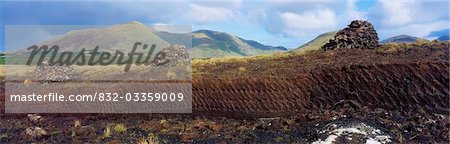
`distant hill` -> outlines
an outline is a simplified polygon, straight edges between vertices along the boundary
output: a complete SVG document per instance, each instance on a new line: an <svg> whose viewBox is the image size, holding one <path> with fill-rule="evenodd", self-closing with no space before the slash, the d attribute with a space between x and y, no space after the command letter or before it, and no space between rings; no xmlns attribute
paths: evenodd
<svg viewBox="0 0 450 144"><path fill-rule="evenodd" d="M192 44L193 48L190 51L191 57L198 58L220 57L231 56L249 56L261 54L267 54L279 51L287 51L287 48L283 47L276 47L262 44L258 42L251 40L246 40L236 36L227 33L215 31L207 30L200 30L192 32Z"/></svg>
<svg viewBox="0 0 450 144"><path fill-rule="evenodd" d="M427 40L426 39L412 36L406 35L403 34L403 35L396 36L383 40L380 42L381 44L392 43L413 43L418 41L419 40L424 40L429 41Z"/></svg>
<svg viewBox="0 0 450 144"><path fill-rule="evenodd" d="M246 40L239 37L222 32L207 30L200 30L185 34L181 34L158 31L139 22L134 21L128 23L116 25L104 28L92 28L80 30L74 30L60 36L58 36L48 41L42 42L36 45L57 45L65 51L79 51L84 48L87 50L91 50L95 48L95 46L99 46L100 51L111 51L120 50L124 52L127 52L131 50L135 42L141 42L145 44L156 44L156 48L154 54L164 48L169 46L171 44L177 44L184 45L189 49L191 58L206 58L232 56L249 56L261 54L268 54L280 51L287 51L286 47L277 47L265 45L252 40ZM24 53L25 49L21 49L17 53Z"/></svg>
<svg viewBox="0 0 450 144"><path fill-rule="evenodd" d="M93 49L95 46L99 46L99 49L103 51L120 50L124 52L127 52L131 50L135 42L141 42L147 44L154 44L157 46L155 51L158 51L164 48L169 46L169 43L163 40L157 35L155 30L138 22L134 21L128 23L116 25L104 28L94 28L90 29L78 30L71 31L61 36L59 36L51 40L50 40L38 45L59 45L63 49L67 51L77 51L83 48L89 49Z"/></svg>
<svg viewBox="0 0 450 144"><path fill-rule="evenodd" d="M439 41L450 41L450 36L448 35L444 35L439 37L436 39Z"/></svg>
<svg viewBox="0 0 450 144"><path fill-rule="evenodd" d="M334 37L337 32L338 31L334 31L330 32L324 33L318 36L312 40L295 49L291 50L293 51L296 52L294 51L311 50L317 50L319 49L332 38Z"/></svg>
<svg viewBox="0 0 450 144"><path fill-rule="evenodd" d="M162 31L158 32L157 31L157 35L162 39L171 44L175 44L182 45L186 46L186 48L192 48L192 37L191 33L185 34L173 33Z"/></svg>

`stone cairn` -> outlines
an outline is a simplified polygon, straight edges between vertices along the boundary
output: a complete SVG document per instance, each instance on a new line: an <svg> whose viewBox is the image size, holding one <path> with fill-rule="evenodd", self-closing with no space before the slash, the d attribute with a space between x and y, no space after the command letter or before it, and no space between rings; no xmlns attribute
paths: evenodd
<svg viewBox="0 0 450 144"><path fill-rule="evenodd" d="M156 54L155 58L152 64L154 66L160 66L171 67L175 66L179 63L181 62L185 64L185 65L189 65L191 62L188 51L185 46L179 45L172 45L170 46L165 48Z"/></svg>
<svg viewBox="0 0 450 144"><path fill-rule="evenodd" d="M367 21L353 20L348 27L341 30L336 33L335 37L329 40L329 42L322 46L323 51L324 50L341 49L373 49L379 46L378 43L378 36L372 24Z"/></svg>
<svg viewBox="0 0 450 144"><path fill-rule="evenodd" d="M61 82L69 80L73 80L77 76L76 71L72 66L65 66L55 65L51 65L46 62L44 62L40 65L37 65L33 71L33 76L37 78L37 80L41 81L42 82Z"/></svg>

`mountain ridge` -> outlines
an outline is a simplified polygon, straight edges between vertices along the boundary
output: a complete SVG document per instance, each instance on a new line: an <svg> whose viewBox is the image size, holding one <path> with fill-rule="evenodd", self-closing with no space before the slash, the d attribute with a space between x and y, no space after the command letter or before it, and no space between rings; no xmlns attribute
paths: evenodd
<svg viewBox="0 0 450 144"><path fill-rule="evenodd" d="M439 37L435 40L442 41L450 41L450 35L443 35Z"/></svg>
<svg viewBox="0 0 450 144"><path fill-rule="evenodd" d="M335 36L335 34L339 31L332 31L324 33L323 33L319 35L313 39L304 44L297 48L290 50L296 52L300 51L309 50L317 50L319 49L326 43Z"/></svg>
<svg viewBox="0 0 450 144"><path fill-rule="evenodd" d="M287 48L280 46L274 47L276 46L265 45L258 42L254 40L249 40L224 32L217 31L211 30L198 30L191 33L192 37L192 48L190 52L192 57L201 58L219 57L236 56L250 56L262 54L269 54L274 52L283 51L287 51Z"/></svg>
<svg viewBox="0 0 450 144"><path fill-rule="evenodd" d="M214 57L243 56L250 56L262 54L268 54L280 51L287 51L287 48L280 46L276 46L265 45L253 40L244 39L240 37L224 32L209 30L199 30L188 33L173 33L162 31L158 31L137 21L130 22L99 28L90 28L78 30L71 30L64 34L55 37L47 41L42 42L38 42L38 45L58 45L60 50L69 51L79 51L82 49L91 50L98 46L100 51L112 51L119 50L125 52L130 51L135 42L141 42L144 44L154 44L157 46L154 53L155 53L172 44L178 44L185 45L190 52L192 58L210 58ZM23 53L26 49L22 49L19 53ZM143 49L138 49L139 53Z"/></svg>
<svg viewBox="0 0 450 144"><path fill-rule="evenodd" d="M169 46L170 44L162 39L156 35L156 30L141 23L136 21L132 21L127 23L119 24L106 27L96 28L90 28L79 30L73 30L47 41L41 42L37 45L58 45L60 48L60 50L71 51L78 51L82 49L91 50L98 46L100 51L112 51L119 50L125 52L129 52L132 48L136 42L140 42L144 44L156 44L156 52L164 48Z"/></svg>
<svg viewBox="0 0 450 144"><path fill-rule="evenodd" d="M427 41L429 40L426 40L426 39L414 36L407 35L405 34L400 34L402 35L395 36L385 39L379 42L382 44L393 43L413 43L418 41L422 41L422 40Z"/></svg>

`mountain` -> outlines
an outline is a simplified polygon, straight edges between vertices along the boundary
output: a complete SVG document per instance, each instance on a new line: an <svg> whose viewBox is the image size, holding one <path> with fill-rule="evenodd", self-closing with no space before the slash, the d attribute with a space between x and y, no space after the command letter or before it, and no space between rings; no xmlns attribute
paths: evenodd
<svg viewBox="0 0 450 144"><path fill-rule="evenodd" d="M418 41L419 40L424 40L429 41L427 40L422 38L406 35L403 34L403 35L396 36L383 40L380 42L381 44L392 43L413 43Z"/></svg>
<svg viewBox="0 0 450 144"><path fill-rule="evenodd" d="M159 32L157 33L159 37L172 44L177 44L184 45L189 49L191 58L207 58L216 57L239 56L249 56L261 54L267 54L279 51L287 51L287 48L280 46L276 47L272 46L264 45L256 41L248 40L223 32L208 30L200 30L187 34L180 34L165 32ZM193 41L186 41L190 39L191 37Z"/></svg>
<svg viewBox="0 0 450 144"><path fill-rule="evenodd" d="M207 30L200 30L192 32L192 48L190 52L191 57L196 58L224 57L229 56L249 56L261 54L267 54L279 51L287 51L287 48L281 46L277 47L265 45L252 40L247 40L227 33L215 31Z"/></svg>
<svg viewBox="0 0 450 144"><path fill-rule="evenodd" d="M330 32L324 33L318 36L312 40L295 49L291 50L295 52L297 51L310 50L317 50L319 49L326 43L331 39L334 37L337 32L338 31L332 31Z"/></svg>
<svg viewBox="0 0 450 144"><path fill-rule="evenodd" d="M275 47L261 44L255 41L243 39L239 37L222 32L207 30L201 30L190 33L184 34L173 33L158 31L139 22L135 21L127 23L103 28L92 28L80 30L74 30L45 42L38 43L37 46L46 45L52 46L57 45L61 48L60 50L77 52L84 48L89 51L99 45L99 51L111 51L119 50L125 53L129 52L132 48L135 42L141 42L144 44L156 44L156 48L154 54L164 48L169 46L171 44L177 44L184 45L189 49L191 58L206 58L232 56L249 56L261 54L267 54L279 51L286 51L287 49L283 47ZM139 48L138 48L137 52L147 52ZM21 49L20 53L24 53L26 49Z"/></svg>
<svg viewBox="0 0 450 144"><path fill-rule="evenodd" d="M187 48L189 49L192 48L192 34L190 33L185 34L183 33L172 33L164 31L158 31L157 34L160 38L171 44L174 44L183 45Z"/></svg>
<svg viewBox="0 0 450 144"><path fill-rule="evenodd" d="M169 46L169 43L160 38L157 34L157 31L139 22L134 21L128 23L116 25L104 28L92 28L88 29L78 30L71 31L63 35L57 37L53 39L42 43L37 45L50 45L48 46L56 45L60 46L60 50L71 51L78 51L85 47L87 51L96 47L94 46L99 46L100 51L112 51L119 50L123 52L127 52L131 50L135 42L141 42L144 44L155 44L156 48L154 54L161 49ZM140 50L138 47L138 51Z"/></svg>
<svg viewBox="0 0 450 144"><path fill-rule="evenodd" d="M450 41L450 36L448 35L444 35L439 37L436 39L439 41Z"/></svg>

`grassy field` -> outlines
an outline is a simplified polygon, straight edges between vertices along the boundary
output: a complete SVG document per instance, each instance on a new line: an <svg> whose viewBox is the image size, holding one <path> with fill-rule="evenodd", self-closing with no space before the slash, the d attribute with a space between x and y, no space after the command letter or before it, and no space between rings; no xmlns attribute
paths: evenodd
<svg viewBox="0 0 450 144"><path fill-rule="evenodd" d="M373 50L363 50L359 49L343 51L344 50L330 51L325 52L320 49L311 50L307 49L292 52L278 53L270 55L264 55L240 58L238 57L218 58L204 59L195 59L193 62L193 77L233 77L246 76L248 77L257 75L260 76L268 76L272 75L273 77L280 76L280 74L306 72L305 69L311 69L325 64L329 65L336 64L342 65L346 63L354 64L357 63L363 59L367 59L371 58L374 60L380 59L385 55L397 55L406 56L410 54L411 59L420 58L410 53L410 51L422 51L422 49L437 49L448 48L449 42L419 42L417 43L394 43L382 45L378 48ZM348 60L345 55L350 53L354 53L359 56L351 60ZM326 63L318 61L327 61Z"/></svg>
<svg viewBox="0 0 450 144"><path fill-rule="evenodd" d="M5 63L5 57L0 57L0 65L4 65Z"/></svg>
<svg viewBox="0 0 450 144"><path fill-rule="evenodd" d="M202 59L198 58L192 60L192 74L196 77L204 75L212 75L205 69L213 67L223 69L222 66L235 63L233 64L243 65L236 68L228 68L229 73L230 75L243 73L244 71L251 72L251 68L246 68L248 64L252 64L259 63L263 61L266 63L261 66L269 65L275 68L283 68L286 64L282 59L289 59L289 57L302 57L306 60L313 57L310 57L321 53L320 48L314 48L310 49L300 49L295 51L287 52L277 52L273 54L269 54L253 56L249 57L234 57L212 58L206 58ZM87 76L95 78L100 75L111 74L118 74L123 73L124 66L112 65L108 66L76 66L79 71ZM444 43L434 41L434 42L401 43L391 43L382 45L380 48L376 49L377 52L382 53L402 52L414 47L429 47L433 45L440 44L449 44L448 42ZM23 75L30 72L35 67L23 66L19 66L15 68L13 75L18 76ZM136 71L142 71L148 68L141 66L134 66L134 64L131 68L131 72ZM0 77L4 77L5 73L5 69L2 65L0 68ZM5 60L3 56L0 60L0 64L4 63ZM331 56L334 53L329 53L322 55L326 57L327 55Z"/></svg>

